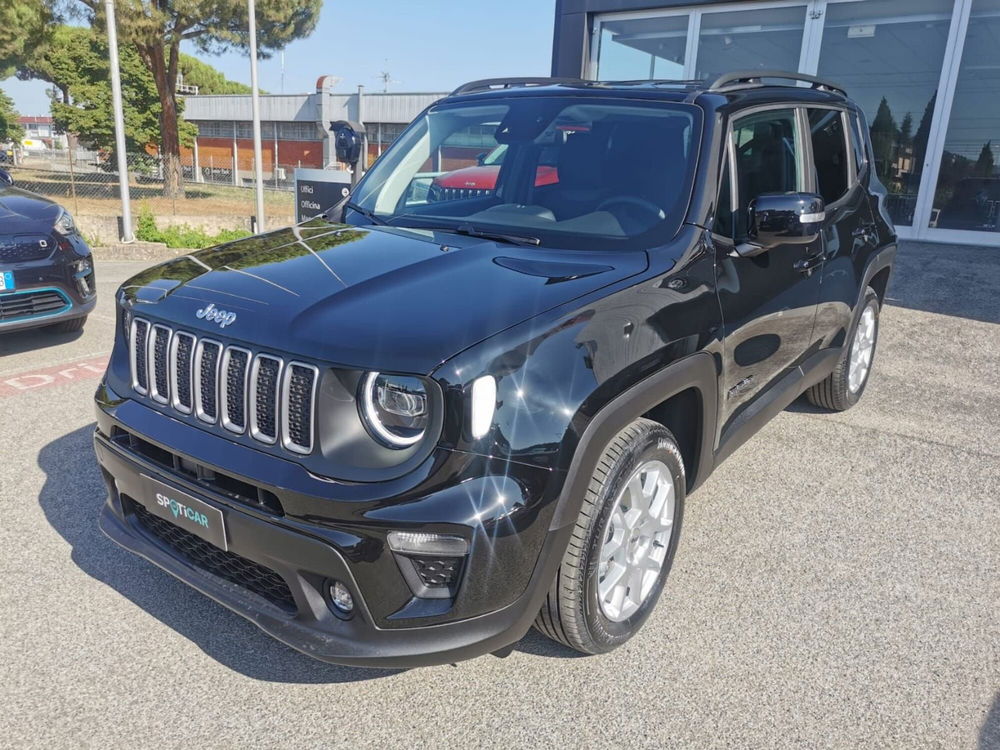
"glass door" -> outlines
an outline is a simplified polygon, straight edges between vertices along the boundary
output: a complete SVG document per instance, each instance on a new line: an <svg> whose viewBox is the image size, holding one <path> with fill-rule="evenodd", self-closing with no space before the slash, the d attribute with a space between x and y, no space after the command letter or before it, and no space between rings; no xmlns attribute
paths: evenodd
<svg viewBox="0 0 1000 750"><path fill-rule="evenodd" d="M953 12L953 0L868 0L827 3L817 74L843 85L866 114L873 147L876 173L889 192L887 207L897 227L913 226L922 172L927 158L928 140L934 126L938 90Z"/></svg>
<svg viewBox="0 0 1000 750"><path fill-rule="evenodd" d="M724 73L741 70L773 70L798 71L801 57L806 19L806 4L776 7L751 7L741 10L715 11L709 8L702 12L700 19L694 77L710 81Z"/></svg>
<svg viewBox="0 0 1000 750"><path fill-rule="evenodd" d="M596 26L596 39L598 52L596 69L594 77L598 80L633 80L654 78L665 79L686 79L687 46L689 14L663 15L640 17L617 17L609 19Z"/></svg>
<svg viewBox="0 0 1000 750"><path fill-rule="evenodd" d="M1000 95L1000 0L973 0L961 51L956 53L958 63L955 83L950 88L953 93L927 224L929 238L951 239L968 241L974 239L995 245L1000 238Z"/></svg>

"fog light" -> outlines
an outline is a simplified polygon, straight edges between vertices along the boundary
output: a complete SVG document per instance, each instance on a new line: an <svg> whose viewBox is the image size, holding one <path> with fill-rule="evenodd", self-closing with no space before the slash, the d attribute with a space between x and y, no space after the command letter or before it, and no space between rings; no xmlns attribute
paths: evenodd
<svg viewBox="0 0 1000 750"><path fill-rule="evenodd" d="M388 534L388 542L391 549L396 552L415 555L433 555L464 556L468 550L468 543L461 537L419 532L411 532L393 531Z"/></svg>
<svg viewBox="0 0 1000 750"><path fill-rule="evenodd" d="M341 581L334 581L329 588L329 593L332 604L343 614L349 614L353 611L354 607L353 597L347 587Z"/></svg>

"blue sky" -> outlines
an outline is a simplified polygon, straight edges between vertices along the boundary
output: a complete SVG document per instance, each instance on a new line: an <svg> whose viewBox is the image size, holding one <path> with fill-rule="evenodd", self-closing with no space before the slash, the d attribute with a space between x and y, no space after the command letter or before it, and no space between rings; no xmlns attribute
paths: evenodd
<svg viewBox="0 0 1000 750"><path fill-rule="evenodd" d="M288 93L314 91L317 76L327 74L343 77L337 91L353 91L359 83L374 91L382 91L381 70L388 70L396 82L390 84L389 91L446 91L463 82L479 78L510 75L549 75L555 0L505 0L499 3L480 0L341 0L325 3L316 29L309 38L292 43L285 51L284 91ZM0 81L0 87L12 97L21 115L49 114L44 82ZM230 53L217 57L204 57L231 79L249 83L249 59L244 55ZM261 87L272 93L281 92L281 67L278 54L260 63Z"/></svg>

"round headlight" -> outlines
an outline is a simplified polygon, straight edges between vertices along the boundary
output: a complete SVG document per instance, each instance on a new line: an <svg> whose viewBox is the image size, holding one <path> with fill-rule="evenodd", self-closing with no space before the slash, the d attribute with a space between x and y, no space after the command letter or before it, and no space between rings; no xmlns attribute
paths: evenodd
<svg viewBox="0 0 1000 750"><path fill-rule="evenodd" d="M415 444L423 437L428 424L429 412L429 401L425 385L419 378L370 372L363 378L361 390L361 408L365 423L373 436L379 441L392 448L404 448Z"/></svg>

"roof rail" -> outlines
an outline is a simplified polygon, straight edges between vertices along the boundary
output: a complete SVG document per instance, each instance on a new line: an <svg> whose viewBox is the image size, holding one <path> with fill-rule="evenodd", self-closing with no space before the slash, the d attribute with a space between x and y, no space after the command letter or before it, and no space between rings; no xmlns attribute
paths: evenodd
<svg viewBox="0 0 1000 750"><path fill-rule="evenodd" d="M584 82L580 79L574 78L532 77L516 77L512 78L500 78L476 80L462 85L451 92L450 96L455 96L477 92L516 87L541 86L559 84L579 84Z"/></svg>
<svg viewBox="0 0 1000 750"><path fill-rule="evenodd" d="M721 75L707 89L714 92L731 90L746 87L758 86L763 85L762 78L774 78L812 83L812 89L826 90L846 96L847 94L843 87L828 81L810 75L792 72L775 70L754 70L750 71L737 71Z"/></svg>

